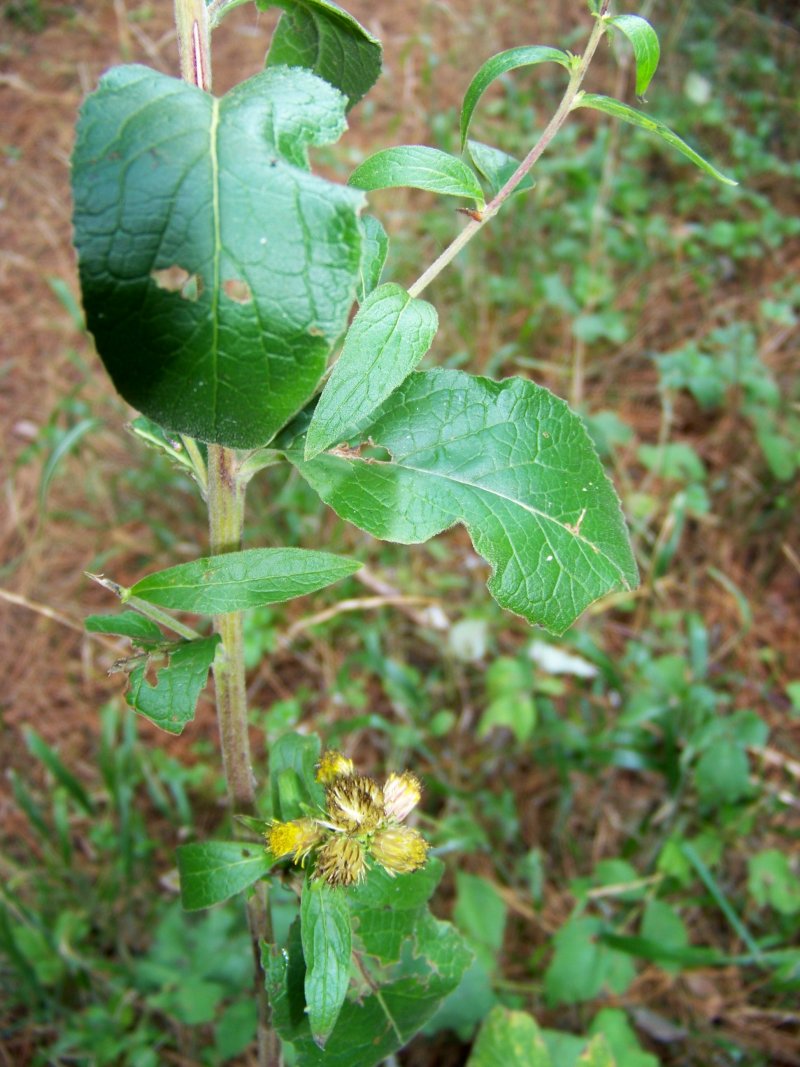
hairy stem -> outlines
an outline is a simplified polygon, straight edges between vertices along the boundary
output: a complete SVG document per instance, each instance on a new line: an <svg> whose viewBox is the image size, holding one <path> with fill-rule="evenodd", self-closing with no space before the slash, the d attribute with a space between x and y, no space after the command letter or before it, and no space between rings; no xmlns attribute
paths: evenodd
<svg viewBox="0 0 800 1067"><path fill-rule="evenodd" d="M232 814L252 815L256 814L255 787L250 752L245 674L242 612L234 612L215 616L215 628L221 639L214 665L217 713L224 770ZM241 474L239 458L234 450L211 444L208 449L208 509L211 553L215 555L238 550L242 540L246 481ZM259 882L246 904L253 951L259 1022L258 1031L259 1067L279 1067L281 1060L280 1043L270 1024L270 1014L261 962L261 942L272 940L271 923L265 882Z"/></svg>
<svg viewBox="0 0 800 1067"><path fill-rule="evenodd" d="M552 141L566 120L574 104L587 71L605 29L605 17L611 0L603 0L583 56L571 75L569 84L556 111L539 139L516 170L485 208L480 217L472 220L408 290L411 297L417 297L441 272L486 223L490 221L528 173Z"/></svg>
<svg viewBox="0 0 800 1067"><path fill-rule="evenodd" d="M242 612L215 615L214 626L221 639L214 662L217 714L224 770L232 815L254 815L256 809L255 784L251 762L246 694ZM241 474L239 458L234 450L218 445L209 445L206 493L211 554L215 555L238 550L242 541L246 480ZM255 994L258 1008L258 1067L280 1067L282 1059L279 1038L271 1027L270 1010L261 963L261 943L273 940L266 883L258 882L246 903L254 963ZM175 20L179 44L181 73L184 80L206 91L211 90L210 32L205 0L175 0Z"/></svg>

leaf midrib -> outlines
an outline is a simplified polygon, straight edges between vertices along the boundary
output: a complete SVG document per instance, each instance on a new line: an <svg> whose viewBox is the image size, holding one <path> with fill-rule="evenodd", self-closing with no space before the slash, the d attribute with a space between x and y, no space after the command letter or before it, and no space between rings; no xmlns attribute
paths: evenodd
<svg viewBox="0 0 800 1067"><path fill-rule="evenodd" d="M497 490L446 474L425 468L420 468L397 460L389 461L370 458L353 457L353 461L380 465L389 468L398 468L456 483L476 491L489 494L519 507L533 515L561 528L571 537L585 545L609 564L619 576L625 588L629 588L629 584L621 567L595 544L565 523L542 511Z"/></svg>

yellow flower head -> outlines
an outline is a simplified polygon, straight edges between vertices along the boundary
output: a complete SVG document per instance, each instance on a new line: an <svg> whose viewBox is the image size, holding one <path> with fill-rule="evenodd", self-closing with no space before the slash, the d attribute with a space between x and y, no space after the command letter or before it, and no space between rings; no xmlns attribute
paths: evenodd
<svg viewBox="0 0 800 1067"><path fill-rule="evenodd" d="M360 776L338 777L326 791L327 817L332 828L347 833L368 833L375 829L385 819L382 789L371 778Z"/></svg>
<svg viewBox="0 0 800 1067"><path fill-rule="evenodd" d="M391 773L386 782L383 789L385 814L388 818L402 822L421 799L421 784L415 775L410 772L405 772L401 774Z"/></svg>
<svg viewBox="0 0 800 1067"><path fill-rule="evenodd" d="M266 835L268 848L276 858L292 855L294 861L303 864L308 854L323 840L323 833L315 821L309 818L300 819L286 822L274 821L269 828Z"/></svg>
<svg viewBox="0 0 800 1067"><path fill-rule="evenodd" d="M426 863L428 844L418 831L404 826L396 826L378 831L371 840L370 851L379 864L391 875L402 873L409 873L420 868Z"/></svg>
<svg viewBox="0 0 800 1067"><path fill-rule="evenodd" d="M316 780L327 786L333 783L337 778L350 776L355 773L353 761L347 758L341 753L335 750L326 750L322 755L317 766Z"/></svg>
<svg viewBox="0 0 800 1067"><path fill-rule="evenodd" d="M347 886L356 884L362 881L366 874L366 864L364 848L359 841L341 834L334 834L319 851L316 864L316 877L325 881L332 886Z"/></svg>

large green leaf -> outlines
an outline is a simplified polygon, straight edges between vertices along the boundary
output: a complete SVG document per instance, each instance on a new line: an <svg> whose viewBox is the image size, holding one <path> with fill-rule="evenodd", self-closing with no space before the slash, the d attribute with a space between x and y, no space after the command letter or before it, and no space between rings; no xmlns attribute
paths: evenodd
<svg viewBox="0 0 800 1067"><path fill-rule="evenodd" d="M525 1012L512 1010L498 1005L492 1009L482 1025L466 1067L552 1067L552 1061L535 1019Z"/></svg>
<svg viewBox="0 0 800 1067"><path fill-rule="evenodd" d="M402 145L379 151L366 159L350 176L348 184L368 191L396 187L416 188L440 194L474 199L482 207L484 203L483 191L474 172L460 158L432 147L416 145Z"/></svg>
<svg viewBox="0 0 800 1067"><path fill-rule="evenodd" d="M452 925L436 920L424 909L409 938L404 939L402 958L390 967L374 969L366 957L358 970L364 978L363 986L344 1002L336 1025L322 1052L315 1044L305 1009L302 953L297 928L293 930L287 949L272 947L265 952L264 963L274 1025L283 1039L291 1042L297 1056L298 1067L374 1067L407 1043L432 1015L443 998L455 988L471 956ZM392 912L385 910L386 921L392 922Z"/></svg>
<svg viewBox="0 0 800 1067"><path fill-rule="evenodd" d="M107 369L123 398L159 424L206 441L244 448L264 444L313 394L332 346L344 330L359 281L362 235L358 214L364 202L362 194L307 173L307 146L335 141L345 127L343 95L307 71L274 67L246 81L220 99L140 65L113 68L82 107L73 162L75 238L87 321Z"/></svg>
<svg viewBox="0 0 800 1067"><path fill-rule="evenodd" d="M274 0L284 11L273 36L266 64L307 68L341 91L348 99L348 107L354 106L368 91L380 76L382 62L382 48L380 42L375 38L348 13L329 0ZM271 0L257 0L257 6L263 10L272 5Z"/></svg>
<svg viewBox="0 0 800 1067"><path fill-rule="evenodd" d="M485 62L473 78L465 94L460 120L461 146L464 147L474 111L482 95L496 79L506 72L525 66L530 66L545 62L556 62L569 70L573 62L567 53L553 47L533 45L516 47L497 54Z"/></svg>
<svg viewBox="0 0 800 1067"><path fill-rule="evenodd" d="M164 652L165 662L159 663L155 655L141 656L130 672L128 689L125 698L129 706L152 721L155 725L170 733L180 734L187 723L193 719L198 698L206 684L209 669L213 661L219 636L215 634L210 637L170 645ZM156 684L148 682L148 674L152 671L156 672Z"/></svg>
<svg viewBox="0 0 800 1067"><path fill-rule="evenodd" d="M301 903L301 936L306 969L304 987L310 1029L315 1042L320 1048L324 1047L336 1023L349 986L351 962L351 919L344 889L332 887L321 881L307 881L303 889Z"/></svg>
<svg viewBox="0 0 800 1067"><path fill-rule="evenodd" d="M177 848L177 859L183 908L190 911L207 908L226 900L247 888L269 871L275 861L263 845L242 842L211 841L186 844Z"/></svg>
<svg viewBox="0 0 800 1067"><path fill-rule="evenodd" d="M702 157L667 126L647 115L613 98L595 94L579 93L572 108L587 107L601 111L655 134L665 142L678 151L704 172L726 184L734 186L738 184L735 180L728 178Z"/></svg>
<svg viewBox="0 0 800 1067"><path fill-rule="evenodd" d="M438 327L438 318L435 308L426 301L412 298L399 284L385 284L372 292L363 302L347 334L343 349L316 407L306 438L305 455L308 460L329 446L344 441L349 432L363 420L364 415L375 410L411 373L429 349Z"/></svg>
<svg viewBox="0 0 800 1067"><path fill-rule="evenodd" d="M660 47L658 37L652 25L639 15L623 14L608 19L608 24L621 31L628 39L633 49L636 66L636 93L639 97L644 95L657 68L660 56Z"/></svg>
<svg viewBox="0 0 800 1067"><path fill-rule="evenodd" d="M313 592L353 574L362 565L357 561L323 552L293 548L251 549L202 558L157 572L142 579L130 589L128 594L168 609L211 615L228 613L284 601Z"/></svg>
<svg viewBox="0 0 800 1067"><path fill-rule="evenodd" d="M447 369L413 373L381 408L349 437L350 444L369 442L389 451L388 458L375 457L374 450L336 449L304 462L304 415L285 431L280 447L321 497L342 517L380 538L403 543L422 542L460 521L467 526L476 548L494 568L488 587L501 605L557 633L563 632L589 603L613 590L634 588L638 577L619 503L580 419L558 398L530 381L514 378L498 382Z"/></svg>

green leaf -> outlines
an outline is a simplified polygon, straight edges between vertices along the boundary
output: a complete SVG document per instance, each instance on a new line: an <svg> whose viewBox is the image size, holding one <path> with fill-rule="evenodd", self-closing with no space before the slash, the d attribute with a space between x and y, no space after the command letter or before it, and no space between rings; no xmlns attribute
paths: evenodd
<svg viewBox="0 0 800 1067"><path fill-rule="evenodd" d="M537 720L537 710L533 699L529 694L515 693L500 696L490 702L482 714L478 726L477 737L483 739L495 728L506 728L510 730L519 744L524 744L534 732Z"/></svg>
<svg viewBox="0 0 800 1067"><path fill-rule="evenodd" d="M280 447L316 491L340 516L380 538L403 543L420 543L461 521L467 526L476 548L493 566L488 589L502 606L561 634L588 604L614 589L633 589L638 576L617 497L604 473L580 419L559 399L530 381L514 378L498 382L447 369L412 374L382 407L350 437L357 444L368 441L389 451L389 461L356 454L327 454L304 462L303 417L286 430Z"/></svg>
<svg viewBox="0 0 800 1067"><path fill-rule="evenodd" d="M250 549L203 558L166 569L143 578L132 587L130 594L148 602L170 609L211 615L227 613L284 601L311 593L353 574L362 565L356 561L323 552L293 548L279 549Z"/></svg>
<svg viewBox="0 0 800 1067"><path fill-rule="evenodd" d="M503 74L514 69L546 62L556 62L571 70L571 58L567 53L555 48L535 45L516 47L497 54L486 61L473 78L466 92L462 106L460 122L461 145L463 149L475 109L482 95L495 80Z"/></svg>
<svg viewBox="0 0 800 1067"><path fill-rule="evenodd" d="M800 912L800 880L797 873L793 872L787 855L775 849L770 849L758 853L748 858L748 890L756 904L760 907L769 906L784 915L793 915Z"/></svg>
<svg viewBox="0 0 800 1067"><path fill-rule="evenodd" d="M321 742L316 734L306 735L288 733L283 735L270 747L269 760L273 813L277 819L287 821L304 815L304 807L319 808L324 804L325 789L316 779L316 770L321 750Z"/></svg>
<svg viewBox="0 0 800 1067"><path fill-rule="evenodd" d="M573 105L574 108L587 107L606 113L655 134L682 154L703 171L721 182L732 186L739 185L736 181L724 175L704 159L676 134L662 123L641 112L626 105L615 99L601 95L584 93L578 95Z"/></svg>
<svg viewBox="0 0 800 1067"><path fill-rule="evenodd" d="M537 1024L532 1016L522 1011L513 1011L498 1005L492 1009L482 1025L468 1061L466 1067L552 1067L552 1062Z"/></svg>
<svg viewBox="0 0 800 1067"><path fill-rule="evenodd" d="M389 239L384 227L376 217L369 215L364 215L361 219L363 235L360 292L359 297L362 302L378 286L388 253Z"/></svg>
<svg viewBox="0 0 800 1067"><path fill-rule="evenodd" d="M369 157L355 170L348 180L348 184L367 191L396 187L410 187L446 195L472 198L482 208L484 204L483 191L473 171L459 158L432 147L413 145L409 146L398 146L380 151Z"/></svg>
<svg viewBox="0 0 800 1067"><path fill-rule="evenodd" d="M282 1038L294 1046L299 1067L374 1067L407 1043L432 1015L443 998L455 988L471 957L453 927L424 912L404 945L402 959L389 970L370 972L368 960L363 961L371 980L345 1000L337 1023L322 1052L314 1042L303 1000L303 963L296 933L285 950L273 945L264 956L266 980L275 1026Z"/></svg>
<svg viewBox="0 0 800 1067"><path fill-rule="evenodd" d="M577 1060L576 1067L616 1067L618 1062L614 1057L604 1034L599 1032L591 1040ZM634 1067L633 1061L626 1060L618 1061L625 1067ZM653 1067L657 1067L657 1062L651 1057Z"/></svg>
<svg viewBox="0 0 800 1067"><path fill-rule="evenodd" d="M679 914L668 904L664 901L655 898L648 901L641 921L641 937L669 949L682 950L688 945L688 935L684 924ZM679 973L680 965L662 961L661 966L666 972Z"/></svg>
<svg viewBox="0 0 800 1067"><path fill-rule="evenodd" d="M276 0L276 5L284 9L273 36L266 62L268 66L280 65L307 68L343 93L348 99L348 109L353 107L377 81L382 69L382 45L353 16L329 0ZM257 6L264 11L273 4L267 0L257 0Z"/></svg>
<svg viewBox="0 0 800 1067"><path fill-rule="evenodd" d="M706 804L734 803L744 797L749 791L749 763L746 751L738 742L730 738L723 738L703 752L697 763L695 770L695 776L699 797Z"/></svg>
<svg viewBox="0 0 800 1067"><path fill-rule="evenodd" d="M135 611L128 610L114 615L92 615L85 618L84 623L87 632L121 635L129 638L136 644L140 646L156 645L162 643L167 639L157 624L145 616Z"/></svg>
<svg viewBox="0 0 800 1067"><path fill-rule="evenodd" d="M604 926L600 919L584 916L571 919L559 929L554 938L554 955L545 975L544 984L546 1001L551 1006L562 1004L575 1004L594 999L605 987L617 994L623 994L635 976L635 968L629 957L606 946L597 939Z"/></svg>
<svg viewBox="0 0 800 1067"><path fill-rule="evenodd" d="M350 431L362 421L365 415L375 410L411 373L429 349L438 327L438 318L435 308L426 301L412 298L400 285L386 284L373 291L363 302L346 336L343 349L317 405L306 435L305 459L309 460L332 444L344 441Z"/></svg>
<svg viewBox="0 0 800 1067"><path fill-rule="evenodd" d="M642 1049L625 1012L614 1008L603 1008L593 1020L589 1032L593 1036L589 1046L578 1064L587 1067L613 1067L618 1064L622 1067L659 1067L659 1060ZM598 1050L593 1052L593 1046Z"/></svg>
<svg viewBox="0 0 800 1067"><path fill-rule="evenodd" d="M187 911L200 910L221 902L243 891L269 872L275 861L266 848L256 843L215 841L192 843L177 848L177 860L180 882L182 907Z"/></svg>
<svg viewBox="0 0 800 1067"><path fill-rule="evenodd" d="M64 765L56 752L31 728L23 728L25 742L31 755L38 759L47 769L56 781L86 814L93 815L95 811L94 804L82 785Z"/></svg>
<svg viewBox="0 0 800 1067"><path fill-rule="evenodd" d="M344 891L320 881L307 881L303 889L301 904L301 936L306 969L304 987L309 1023L314 1040L320 1048L324 1047L336 1023L349 986L351 959L351 919Z"/></svg>
<svg viewBox="0 0 800 1067"><path fill-rule="evenodd" d="M353 888L347 895L351 905L356 912L369 908L394 911L418 908L429 900L442 877L444 869L442 862L434 857L430 857L424 867L412 873L392 876L381 867L377 866L371 869L366 880Z"/></svg>
<svg viewBox="0 0 800 1067"><path fill-rule="evenodd" d="M636 65L636 95L640 97L644 95L658 66L660 55L660 47L657 33L647 20L638 15L624 14L608 18L607 23L621 31L627 38L632 46Z"/></svg>
<svg viewBox="0 0 800 1067"><path fill-rule="evenodd" d="M332 347L344 330L359 281L362 237L358 214L364 202L362 194L307 173L307 147L336 140L345 127L343 96L308 71L274 67L242 83L220 99L178 80L137 65L112 68L82 107L73 159L74 221L84 305L99 353L117 389L128 402L166 429L241 449L263 445L313 395Z"/></svg>
<svg viewBox="0 0 800 1067"><path fill-rule="evenodd" d="M512 176L521 162L514 157L500 150L470 139L467 143L468 151L474 165L487 184L490 197L494 197ZM534 181L528 173L514 189L514 194L528 191L534 187Z"/></svg>
<svg viewBox="0 0 800 1067"><path fill-rule="evenodd" d="M126 701L134 710L148 718L157 726L170 733L180 734L187 723L193 719L197 700L206 683L209 669L213 661L220 638L216 634L211 637L173 644L164 652L169 661L159 666L152 655L144 656L131 670ZM151 668L156 670L156 684L152 686L146 677Z"/></svg>
<svg viewBox="0 0 800 1067"><path fill-rule="evenodd" d="M456 888L457 896L453 916L456 925L467 937L479 961L483 963L489 972L496 970L503 943L507 914L507 906L491 883L485 878L462 871L456 871Z"/></svg>

